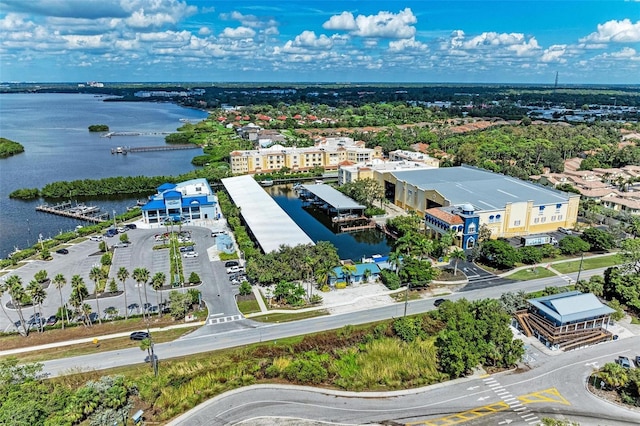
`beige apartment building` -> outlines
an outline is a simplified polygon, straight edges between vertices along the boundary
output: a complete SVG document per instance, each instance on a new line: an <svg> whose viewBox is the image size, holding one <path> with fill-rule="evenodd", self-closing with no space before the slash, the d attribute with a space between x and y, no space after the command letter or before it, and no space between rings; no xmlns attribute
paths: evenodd
<svg viewBox="0 0 640 426"><path fill-rule="evenodd" d="M232 173L236 175L244 174L267 173L277 171L285 167L295 171L305 171L318 167L322 167L326 170L337 170L339 165L346 162L357 163L365 163L383 157L382 147L366 148L363 141L354 141L350 138L325 138L316 142L315 146L301 148L295 147L285 147L278 144L265 148L243 151L234 151L230 153Z"/></svg>

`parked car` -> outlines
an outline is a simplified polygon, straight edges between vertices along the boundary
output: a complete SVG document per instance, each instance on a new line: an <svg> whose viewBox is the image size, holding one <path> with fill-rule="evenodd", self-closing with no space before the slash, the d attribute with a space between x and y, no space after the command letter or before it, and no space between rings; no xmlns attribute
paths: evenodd
<svg viewBox="0 0 640 426"><path fill-rule="evenodd" d="M47 326L51 326L55 325L58 321L58 320L57 316L53 315L47 319L46 324Z"/></svg>
<svg viewBox="0 0 640 426"><path fill-rule="evenodd" d="M640 368L640 355L637 355L635 358L635 363L637 368Z"/></svg>
<svg viewBox="0 0 640 426"><path fill-rule="evenodd" d="M65 255L69 253L69 250L65 248L61 248L57 250L56 249L56 253L60 254Z"/></svg>
<svg viewBox="0 0 640 426"><path fill-rule="evenodd" d="M631 367L631 363L629 359L627 357L623 356L620 356L614 361L621 366L621 367L630 369Z"/></svg>
<svg viewBox="0 0 640 426"><path fill-rule="evenodd" d="M220 235L226 234L226 231L222 230L213 230L211 233L211 237L216 237Z"/></svg>
<svg viewBox="0 0 640 426"><path fill-rule="evenodd" d="M95 236L91 236L90 239L91 241L95 241L98 242L103 241L103 237L100 235L93 235Z"/></svg>
<svg viewBox="0 0 640 426"><path fill-rule="evenodd" d="M226 269L227 274L237 273L243 271L244 269L240 266L233 266Z"/></svg>
<svg viewBox="0 0 640 426"><path fill-rule="evenodd" d="M187 252L193 252L195 250L193 245L189 246L182 246L179 248L180 252L186 253Z"/></svg>
<svg viewBox="0 0 640 426"><path fill-rule="evenodd" d="M560 232L567 235L571 235L572 234L572 230L566 228L560 227L558 229L559 233Z"/></svg>
<svg viewBox="0 0 640 426"><path fill-rule="evenodd" d="M434 306L438 307L439 306L447 300L440 298L439 298L434 301Z"/></svg>
<svg viewBox="0 0 640 426"><path fill-rule="evenodd" d="M227 268L235 266L239 266L239 262L238 261L230 260L232 261L227 261L224 266Z"/></svg>
<svg viewBox="0 0 640 426"><path fill-rule="evenodd" d="M124 227L129 230L137 229L137 225L135 224L125 224Z"/></svg>
<svg viewBox="0 0 640 426"><path fill-rule="evenodd" d="M198 253L196 252L186 252L188 253L184 253L184 258L194 258L198 257Z"/></svg>
<svg viewBox="0 0 640 426"><path fill-rule="evenodd" d="M126 242L119 242L112 245L113 248L124 248L129 247L130 243Z"/></svg>
<svg viewBox="0 0 640 426"><path fill-rule="evenodd" d="M150 338L150 334L148 332L142 331L137 331L130 334L130 339L133 340L139 341Z"/></svg>
<svg viewBox="0 0 640 426"><path fill-rule="evenodd" d="M152 306L152 304L147 302L143 304L143 309L145 312L149 310Z"/></svg>
<svg viewBox="0 0 640 426"><path fill-rule="evenodd" d="M116 235L117 234L117 230L113 229L107 229L107 230L104 235L105 236L109 238L110 238Z"/></svg>

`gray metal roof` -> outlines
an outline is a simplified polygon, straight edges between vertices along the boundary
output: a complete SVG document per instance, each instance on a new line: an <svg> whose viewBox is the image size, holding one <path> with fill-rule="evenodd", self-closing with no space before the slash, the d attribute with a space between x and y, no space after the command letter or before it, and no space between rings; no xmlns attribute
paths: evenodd
<svg viewBox="0 0 640 426"><path fill-rule="evenodd" d="M221 179L234 203L241 209L241 213L246 223L264 252L267 253L278 250L281 245L292 246L315 243L309 237L265 191L250 175Z"/></svg>
<svg viewBox="0 0 640 426"><path fill-rule="evenodd" d="M338 210L359 209L365 209L365 206L358 204L353 200L329 185L321 184L311 184L309 185L302 185L302 187Z"/></svg>
<svg viewBox="0 0 640 426"><path fill-rule="evenodd" d="M515 178L468 166L429 169L409 170L391 172L397 179L408 183L424 190L434 189L447 199L453 205L459 205L465 203L470 203L478 210L494 210L503 209L507 203L525 202L532 200L535 206L566 202L569 198L569 195L557 190L531 183Z"/></svg>
<svg viewBox="0 0 640 426"><path fill-rule="evenodd" d="M562 324L585 320L613 313L613 309L601 303L595 295L591 293L582 293L578 291L563 293L532 299L526 301L535 307L549 318L555 320L557 324Z"/></svg>

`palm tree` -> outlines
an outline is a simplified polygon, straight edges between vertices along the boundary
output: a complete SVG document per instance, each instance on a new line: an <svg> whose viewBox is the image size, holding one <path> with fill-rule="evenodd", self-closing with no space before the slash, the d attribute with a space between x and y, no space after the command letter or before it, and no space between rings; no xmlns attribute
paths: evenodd
<svg viewBox="0 0 640 426"><path fill-rule="evenodd" d="M123 287L125 306L125 319L128 319L128 309L127 294L125 282L129 276L129 271L124 267L120 267L118 271L117 272L117 276L118 280L122 283Z"/></svg>
<svg viewBox="0 0 640 426"><path fill-rule="evenodd" d="M341 268L343 279L344 277L347 284L348 285L350 285L351 281L351 277L357 270L356 266L351 264L344 264Z"/></svg>
<svg viewBox="0 0 640 426"><path fill-rule="evenodd" d="M17 309L18 313L25 336L28 335L29 331L24 320L24 316L22 310L22 305L25 298L26 294L22 285L22 282L20 277L16 275L12 275L6 280L7 290L11 297L11 301L13 306Z"/></svg>
<svg viewBox="0 0 640 426"><path fill-rule="evenodd" d="M454 278L457 273L458 262L465 259L465 253L463 250L459 249L455 249L454 251L450 253L450 259L454 259Z"/></svg>
<svg viewBox="0 0 640 426"><path fill-rule="evenodd" d="M145 312L144 305L142 301L142 296L140 290L141 287L144 287L145 295L145 302L148 303L147 296L146 287L146 283L149 279L149 271L145 268L135 268L132 275L138 286L138 291L140 300L140 304L143 305L143 318L145 318Z"/></svg>
<svg viewBox="0 0 640 426"><path fill-rule="evenodd" d="M157 272L152 278L150 284L155 291L156 291L158 307L159 307L160 303L160 289L165 285L166 281L166 275L162 272ZM159 314L161 314L162 309L159 309Z"/></svg>
<svg viewBox="0 0 640 426"><path fill-rule="evenodd" d="M2 282L4 283L0 283L0 304L2 308L3 312L11 324L13 322L9 316L7 311L6 311L4 303L1 302L2 297L4 294L8 289L7 282Z"/></svg>
<svg viewBox="0 0 640 426"><path fill-rule="evenodd" d="M84 281L80 275L74 275L71 280L72 293L71 298L72 303L75 308L80 310L83 315L83 321L86 325L91 326L91 320L88 315L86 308L87 304L84 303L85 296L88 296L88 291L84 282Z"/></svg>
<svg viewBox="0 0 640 426"><path fill-rule="evenodd" d="M38 323L38 331L41 332L43 331L43 319L44 319L42 314L41 303L45 300L47 295L41 285L36 279L30 281L26 289L26 294L31 298L31 302L33 307L34 315L34 319L36 316L36 305L38 305L39 316Z"/></svg>
<svg viewBox="0 0 640 426"><path fill-rule="evenodd" d="M94 281L94 291L97 311L98 313L98 320L101 325L101 318L100 311L101 313L99 302L98 294L103 292L105 283L101 282L105 277L105 273L100 267L94 266L90 271L89 276L92 281Z"/></svg>
<svg viewBox="0 0 640 426"><path fill-rule="evenodd" d="M62 310L62 314L63 318L61 318L62 322L62 330L65 326L64 316L66 313L66 318L67 324L69 323L68 310L65 305L63 298L61 289L67 284L66 279L63 274L59 273L53 278L53 282L54 286L58 289L60 297L60 306Z"/></svg>

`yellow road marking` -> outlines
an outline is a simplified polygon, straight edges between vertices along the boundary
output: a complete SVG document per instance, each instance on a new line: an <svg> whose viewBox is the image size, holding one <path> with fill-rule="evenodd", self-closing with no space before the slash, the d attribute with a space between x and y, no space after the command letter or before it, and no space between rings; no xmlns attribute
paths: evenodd
<svg viewBox="0 0 640 426"><path fill-rule="evenodd" d="M565 405L572 405L565 398L560 395L559 391L555 388L550 388L544 390L528 394L522 395L517 397L518 400L524 404L540 403L545 402L553 402Z"/></svg>
<svg viewBox="0 0 640 426"><path fill-rule="evenodd" d="M511 409L508 403L501 401L496 403L475 408L462 412L434 419L430 419L417 422L406 423L406 426L418 425L431 426L449 426L464 423L484 416ZM548 402L557 403L565 405L571 405L568 400L563 397L555 387L528 394L515 397L523 404L528 404Z"/></svg>
<svg viewBox="0 0 640 426"><path fill-rule="evenodd" d="M462 423L481 417L499 412L508 410L511 407L506 403L502 401L480 407L479 407L463 412L435 419L431 419L418 422L408 423L405 425L446 426L453 425Z"/></svg>

